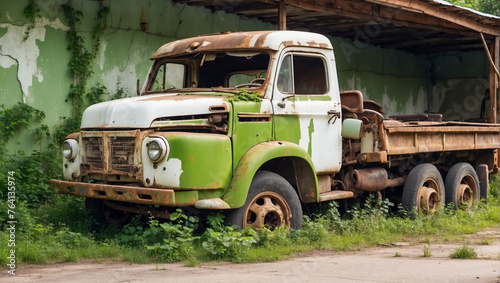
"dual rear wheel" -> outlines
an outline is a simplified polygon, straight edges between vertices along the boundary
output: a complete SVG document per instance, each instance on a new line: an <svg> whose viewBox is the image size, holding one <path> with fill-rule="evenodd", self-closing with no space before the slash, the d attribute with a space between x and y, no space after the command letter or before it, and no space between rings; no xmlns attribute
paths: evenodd
<svg viewBox="0 0 500 283"><path fill-rule="evenodd" d="M438 169L433 164L425 163L417 166L410 172L404 186L402 201L404 207L408 210L416 209L421 212L432 213L443 208L444 203L453 203L454 208L472 209L475 201L479 199L479 182L477 174L473 167L467 163L458 163L452 166L448 173L444 182Z"/></svg>

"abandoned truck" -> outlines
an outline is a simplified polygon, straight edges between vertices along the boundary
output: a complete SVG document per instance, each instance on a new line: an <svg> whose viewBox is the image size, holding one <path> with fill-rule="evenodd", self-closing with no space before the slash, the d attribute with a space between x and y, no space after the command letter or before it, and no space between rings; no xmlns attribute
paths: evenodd
<svg viewBox="0 0 500 283"><path fill-rule="evenodd" d="M153 63L148 76L138 96L92 105L84 112L80 132L68 135L62 146L64 180L51 180L51 184L64 194L86 197L86 205L95 219L102 223L124 224L134 212L166 218L178 207L193 207L198 210L223 210L228 223L239 227L286 226L300 229L303 217L302 204L363 197L370 192L399 201L407 209L431 212L441 208L447 203L469 206L487 193L489 174L498 172L498 150L500 143L500 125L442 121L441 114L398 115L384 119L382 107L374 101L364 100L360 91L339 91L333 48L327 37L313 33L289 31L262 31L209 35L180 40L163 45L152 57Z"/></svg>

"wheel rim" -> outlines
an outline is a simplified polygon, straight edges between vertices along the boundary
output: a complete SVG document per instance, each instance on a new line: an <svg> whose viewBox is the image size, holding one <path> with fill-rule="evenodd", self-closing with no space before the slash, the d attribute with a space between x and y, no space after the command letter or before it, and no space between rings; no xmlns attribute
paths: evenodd
<svg viewBox="0 0 500 283"><path fill-rule="evenodd" d="M434 180L430 179L425 181L419 190L418 197L418 205L419 211L428 213L432 213L438 210L441 199L438 190L438 183Z"/></svg>
<svg viewBox="0 0 500 283"><path fill-rule="evenodd" d="M458 187L457 194L457 206L465 208L467 210L471 209L473 206L474 201L477 199L478 187L472 176L468 175L467 175L465 176L464 176L460 183Z"/></svg>
<svg viewBox="0 0 500 283"><path fill-rule="evenodd" d="M283 197L276 193L272 192L262 192L255 196L252 200L245 213L245 221L243 224L243 228L249 227L256 228L269 227L267 228L274 229L280 226L285 225L289 227L291 222L290 220L292 216L290 208L288 204Z"/></svg>

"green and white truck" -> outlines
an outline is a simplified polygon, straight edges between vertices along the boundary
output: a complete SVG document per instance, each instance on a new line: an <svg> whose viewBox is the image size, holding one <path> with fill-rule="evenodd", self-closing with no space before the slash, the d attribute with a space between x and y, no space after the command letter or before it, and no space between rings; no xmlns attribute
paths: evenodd
<svg viewBox="0 0 500 283"><path fill-rule="evenodd" d="M471 207L478 198L487 196L489 174L498 172L498 150L500 143L500 125L443 121L440 114L397 115L384 119L382 106L373 101L365 100L359 91L339 91L333 48L327 37L314 33L291 31L260 31L209 35L179 40L164 45L152 56L153 64L139 96L100 103L89 107L83 114L80 132L69 135L62 146L64 180L50 180L61 193L84 197L93 217L101 223L123 224L135 213L146 213L165 218L178 207L190 207L201 211L223 210L228 223L239 227L288 226L296 229L302 227L302 204L336 200L362 198L369 192L401 202L405 208L431 212L441 208L447 203Z"/></svg>

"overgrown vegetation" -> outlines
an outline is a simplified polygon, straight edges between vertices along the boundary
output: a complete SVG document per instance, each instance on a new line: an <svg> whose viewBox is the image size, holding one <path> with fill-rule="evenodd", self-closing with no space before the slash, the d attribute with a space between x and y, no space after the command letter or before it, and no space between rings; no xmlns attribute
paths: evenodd
<svg viewBox="0 0 500 283"><path fill-rule="evenodd" d="M92 73L92 65L100 45L100 39L104 29L109 8L99 2L100 7L91 36L93 43L88 44L77 28L82 16L81 12L73 9L70 2L62 5L70 28L67 35L68 49L72 55L68 66L75 80L67 97L72 106L72 117L61 117L61 124L50 131L48 126L44 124L45 113L21 102L9 108L0 104L0 182L4 185L0 186L0 241L5 249L0 249L3 265L8 251L7 247L16 248L18 257L21 261L36 262L45 262L49 260L71 260L71 257L92 257L93 252L99 256L115 256L124 251L122 247L106 240L100 241L98 246L90 231L90 222L85 215L82 200L59 195L50 186L48 181L52 178L62 179L60 145L66 135L79 130L81 115L85 107L94 103L125 96L124 90L119 84L117 93L111 95L103 85L97 84L87 91L87 85ZM39 10L36 0L30 0L23 12L28 22L28 28L24 36L24 40L28 39L36 21ZM8 208L14 209L16 224L16 246L8 246L6 228L8 217ZM16 152L7 152L8 142L14 142L22 148L17 138L27 134L34 149L31 153L20 150ZM15 189L9 190L8 172L12 172L13 184ZM75 256L72 251L72 246L77 246L79 250ZM93 246L92 251L82 248L89 245ZM16 197L8 199L8 195ZM86 46L92 46L89 51Z"/></svg>
<svg viewBox="0 0 500 283"><path fill-rule="evenodd" d="M473 9L479 11L487 13L498 16L500 16L500 2L496 0L445 0L453 4Z"/></svg>
<svg viewBox="0 0 500 283"><path fill-rule="evenodd" d="M38 13L39 13L39 9L37 4L35 0L29 0L28 4L23 11L25 16L29 23L29 24L24 36L23 41L25 41L28 39L30 31L34 28L36 18Z"/></svg>
<svg viewBox="0 0 500 283"><path fill-rule="evenodd" d="M258 102L262 101L258 92L249 92L245 89L247 88L241 88L235 95L234 97L231 97L227 100L230 101L247 101Z"/></svg>
<svg viewBox="0 0 500 283"><path fill-rule="evenodd" d="M93 63L100 48L101 44L101 36L106 26L106 20L109 13L109 7L100 2L100 7L95 20L91 36L93 44L89 44L85 41L85 37L81 33L78 27L83 16L82 12L74 9L70 2L62 5L64 15L69 27L66 38L67 44L67 49L71 55L68 65L71 73L74 79L74 83L70 85L70 90L68 94L68 101L70 101L72 106L72 113L71 117L62 118L62 123L58 126L55 134L55 138L59 143L63 141L66 134L78 131L80 125L83 112L86 106L105 100L106 88L102 85L98 84L92 88L87 94L87 84L93 73L92 70ZM84 100L87 96L87 101Z"/></svg>
<svg viewBox="0 0 500 283"><path fill-rule="evenodd" d="M469 212L449 208L434 215L416 214L412 220L403 210L391 209L391 203L387 200L380 200L374 197L369 197L364 204L341 213L336 202L318 205L317 212L305 217L302 230L292 231L285 229L267 230L237 230L224 225L224 216L220 214L212 214L204 218L193 215L187 215L180 210L171 215L171 221L162 221L152 218L147 221L137 218L123 228L111 227L97 231L91 230L92 224L85 210L83 199L62 195L38 207L30 207L24 202L20 202L16 212L19 222L22 226L16 243L18 262L25 263L45 263L57 261L77 261L84 258L98 260L113 259L139 263L150 262L183 262L191 266L201 261L211 261L215 260L241 262L273 261L282 259L297 253L316 249L340 251L356 250L361 248L404 241L416 243L426 243L422 256L431 256L432 244L449 241L462 241L469 234L492 227L497 227L499 222L498 189L498 176L492 176L491 187L488 204L479 204L478 208ZM0 231L0 245L7 245L8 234ZM5 250L0 250L0 262L5 266L7 254ZM456 251L457 256L462 258L466 256L464 251ZM0 223L6 223L5 215L0 215ZM1 207L2 213L7 208Z"/></svg>

